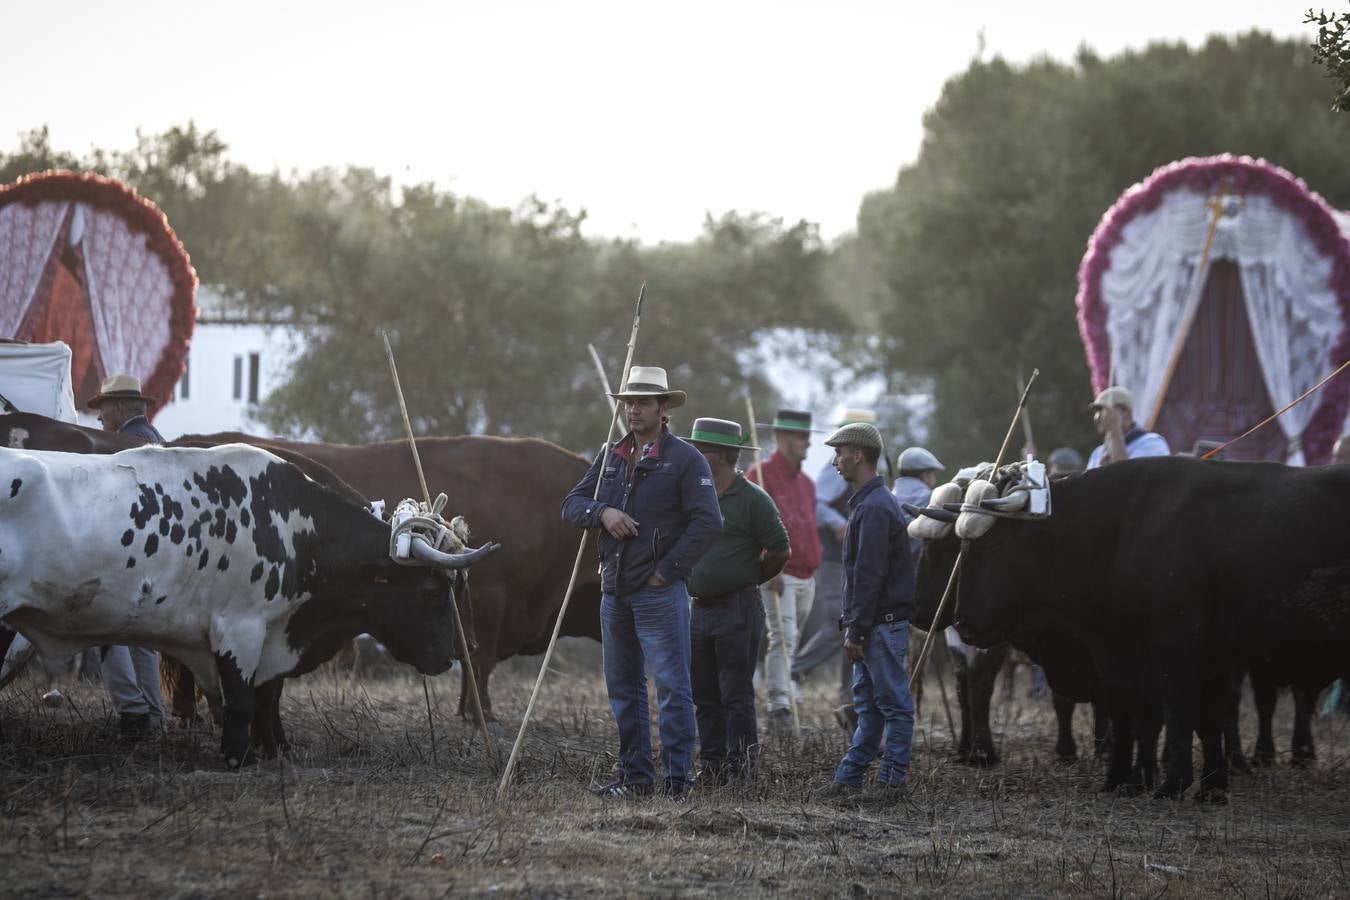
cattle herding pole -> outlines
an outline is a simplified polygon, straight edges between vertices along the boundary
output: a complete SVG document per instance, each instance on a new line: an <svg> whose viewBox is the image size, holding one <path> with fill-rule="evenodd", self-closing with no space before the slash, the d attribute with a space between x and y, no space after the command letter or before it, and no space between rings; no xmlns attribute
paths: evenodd
<svg viewBox="0 0 1350 900"><path fill-rule="evenodd" d="M485 742L485 750L495 764L495 746L492 741L481 706L473 665L456 598L451 590L451 608L460 640L461 661L473 710ZM381 332L400 411L416 472L428 512L432 510L431 500L397 371L393 351L386 332ZM434 724L431 719L429 692L426 676L422 676L426 703L434 757L435 739Z"/></svg>
<svg viewBox="0 0 1350 900"><path fill-rule="evenodd" d="M587 542L588 532L583 530L570 579L534 686L515 741L504 770L497 794L497 802L502 802L506 797L532 713L553 654L567 608L574 591ZM637 335L640 327L642 305L645 292L645 280L640 287L622 372L621 388L626 384L634 355ZM613 443L622 405L621 400L613 399L612 412L604 445L599 458L602 466ZM607 397L611 396L610 385L594 348L589 348L604 384ZM601 479L597 476L593 499L598 497Z"/></svg>
<svg viewBox="0 0 1350 900"><path fill-rule="evenodd" d="M785 624L782 612L780 593L770 589L779 636L784 648L784 662L787 666L786 638ZM787 674L789 682L788 695L795 733L800 733L800 720L794 687L791 682L791 668L789 664ZM746 405L752 448L757 440L756 420L751 393L747 387L746 398ZM763 487L762 463L758 449L752 449L753 462L751 468L756 474L758 484Z"/></svg>
<svg viewBox="0 0 1350 900"><path fill-rule="evenodd" d="M936 633L940 630L936 626L946 607L958 575L964 551L958 553L953 569L933 619L934 628L929 631L919 656L915 662L911 676L911 680L922 677L922 670L928 657ZM993 466L991 477L996 474L1009 445L1020 418L1024 411L1031 387L1039 373L1039 369L1035 368L1021 395L1019 402Z"/></svg>

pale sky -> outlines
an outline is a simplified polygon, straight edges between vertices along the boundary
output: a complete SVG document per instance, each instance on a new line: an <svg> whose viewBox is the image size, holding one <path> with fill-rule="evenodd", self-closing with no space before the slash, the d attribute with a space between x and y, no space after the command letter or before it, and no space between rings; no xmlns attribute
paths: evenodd
<svg viewBox="0 0 1350 900"><path fill-rule="evenodd" d="M937 100L943 82L969 64L983 28L987 53L1020 62L1044 55L1067 61L1082 43L1105 55L1160 39L1200 42L1211 33L1232 34L1259 28L1283 36L1311 36L1302 19L1310 0L1138 0L1134 2L942 3L776 0L649 2L369 2L258 0L219 2L70 0L58 6L8 2L0 12L5 39L5 74L0 84L0 148L11 151L21 132L47 123L56 147L74 152L131 147L137 127L151 134L192 119L229 143L231 158L256 170L307 171L321 166L364 165L403 182L423 181L509 207L532 193L589 213L589 235L685 241L699 231L706 212L751 211L818 222L828 239L852 230L862 195L892 183L899 167L917 156L924 112Z"/></svg>

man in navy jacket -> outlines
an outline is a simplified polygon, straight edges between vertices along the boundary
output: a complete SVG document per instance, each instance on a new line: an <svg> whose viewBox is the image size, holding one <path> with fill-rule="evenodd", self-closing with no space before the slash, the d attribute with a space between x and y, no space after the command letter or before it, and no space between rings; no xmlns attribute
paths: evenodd
<svg viewBox="0 0 1350 900"><path fill-rule="evenodd" d="M843 613L840 620L846 656L853 662L853 700L858 722L849 748L836 770L831 795L846 797L859 795L867 768L880 752L881 762L877 778L878 798L885 801L897 798L905 783L910 760L914 711L906 665L909 640L909 623L914 611L914 563L910 550L905 517L876 468L883 449L880 433L871 423L854 423L841 427L824 442L835 449L834 466L855 491L848 501L849 513L843 544Z"/></svg>
<svg viewBox="0 0 1350 900"><path fill-rule="evenodd" d="M696 734L690 671L690 604L686 581L692 569L719 535L722 521L712 475L703 454L668 431L667 411L684 404L686 392L669 389L663 368L634 366L622 391L612 396L622 401L630 431L608 453L598 459L562 504L563 518L582 528L600 527L599 550L602 563L601 627L607 689L620 736L619 779L596 790L603 796L620 797L651 794L654 785L645 667L651 666L658 690L665 794L678 801L686 796Z"/></svg>

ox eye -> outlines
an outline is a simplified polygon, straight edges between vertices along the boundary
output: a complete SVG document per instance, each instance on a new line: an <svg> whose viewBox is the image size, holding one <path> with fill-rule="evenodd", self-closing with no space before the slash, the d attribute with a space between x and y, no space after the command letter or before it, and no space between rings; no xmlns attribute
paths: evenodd
<svg viewBox="0 0 1350 900"><path fill-rule="evenodd" d="M374 576L374 582L378 584L385 584L389 583L389 579L384 576Z"/></svg>

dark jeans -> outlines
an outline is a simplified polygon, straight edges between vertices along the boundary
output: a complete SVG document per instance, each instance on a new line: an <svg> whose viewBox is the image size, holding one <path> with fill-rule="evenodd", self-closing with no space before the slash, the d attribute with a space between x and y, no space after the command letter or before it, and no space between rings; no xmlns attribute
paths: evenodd
<svg viewBox="0 0 1350 900"><path fill-rule="evenodd" d="M656 684L660 713L660 734L666 783L677 789L685 786L696 740L690 677L690 650L689 599L683 580L661 588L646 587L626 596L602 595L601 618L604 669L608 692L620 739L620 777L625 783L652 784L655 778L651 749L646 670L650 666Z"/></svg>
<svg viewBox="0 0 1350 900"><path fill-rule="evenodd" d="M765 630L765 614L757 588L750 586L716 604L694 604L691 610L691 674L700 741L701 760L704 768L721 775L752 774L758 750L758 740L753 676Z"/></svg>

